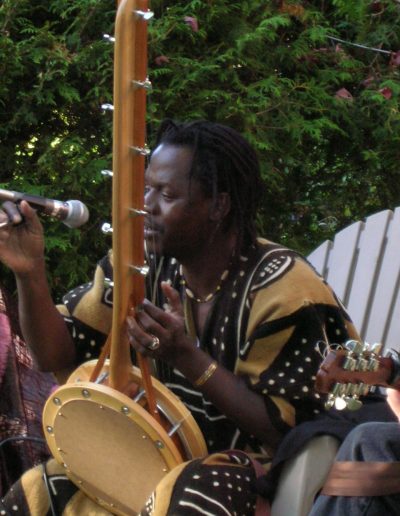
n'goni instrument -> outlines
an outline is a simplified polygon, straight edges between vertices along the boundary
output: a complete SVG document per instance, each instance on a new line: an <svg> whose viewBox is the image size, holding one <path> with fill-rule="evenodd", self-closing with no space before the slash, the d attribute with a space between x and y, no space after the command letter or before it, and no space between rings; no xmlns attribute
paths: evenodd
<svg viewBox="0 0 400 516"><path fill-rule="evenodd" d="M66 384L54 391L46 403L43 414L43 428L52 456L63 466L69 479L100 505L112 513L123 515L136 515L159 482L173 467L189 459L206 455L207 449L202 433L188 410L178 398L150 374L147 359L138 353L139 368L132 365L130 350L125 328L127 314L143 301L145 287L144 218L145 121L147 78L147 22L152 15L145 0L122 0L118 5L115 28L113 136L113 200L112 204L114 288L112 330L108 339L110 360L104 360L108 352L103 352L99 361L90 361L81 366L71 375ZM126 394L128 387L137 386L134 400Z"/></svg>

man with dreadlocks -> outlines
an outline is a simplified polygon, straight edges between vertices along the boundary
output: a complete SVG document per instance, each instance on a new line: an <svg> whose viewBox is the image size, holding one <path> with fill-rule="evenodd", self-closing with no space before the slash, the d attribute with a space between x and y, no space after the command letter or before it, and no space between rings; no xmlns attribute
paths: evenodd
<svg viewBox="0 0 400 516"><path fill-rule="evenodd" d="M202 460L195 460L166 475L141 514L174 515L199 514L253 514L258 500L255 488L255 471L249 456L266 466L285 434L295 425L316 418L323 402L312 388L321 357L314 347L318 341L341 342L358 337L352 323L329 287L300 255L280 245L257 237L255 224L256 214L262 200L262 182L256 153L244 138L234 130L221 124L202 121L179 124L167 120L162 126L146 172L145 210L145 233L150 271L148 278L148 297L135 317L128 317L127 328L132 348L155 360L159 377L189 408L204 434L210 455ZM22 329L41 369L56 372L76 365L99 351L110 328L111 307L110 292L104 289L104 278L112 277L112 259L110 255L99 262L93 282L69 292L63 299L63 306L56 309L51 300L45 277L42 228L34 211L23 201L19 208L25 219L25 224L4 228L0 234L0 258L15 272L19 292ZM47 494L41 482L42 469L29 472L6 498L6 507L18 506L21 513L32 513L34 504L46 515L50 507ZM74 487L56 489L64 495L53 501L60 514L89 514L88 509L79 509L83 494ZM107 514L102 508L91 502L91 514ZM239 453L219 452L233 449L246 451L247 455ZM8 206L8 217L14 220L16 213ZM53 463L48 472L60 473ZM21 497L21 490L28 487L25 498Z"/></svg>

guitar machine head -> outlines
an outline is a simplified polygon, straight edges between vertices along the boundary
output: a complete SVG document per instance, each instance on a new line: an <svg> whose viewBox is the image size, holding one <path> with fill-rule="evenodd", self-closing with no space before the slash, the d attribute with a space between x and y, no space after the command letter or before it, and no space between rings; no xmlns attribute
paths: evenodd
<svg viewBox="0 0 400 516"><path fill-rule="evenodd" d="M320 367L316 377L315 388L317 392L328 394L325 406L328 410L333 407L339 410L345 409L356 410L363 406L360 397L365 396L376 386L390 387L400 389L400 359L398 351L390 350L385 357L379 356L383 345L363 343L353 340L349 340L343 345L330 346L330 350Z"/></svg>

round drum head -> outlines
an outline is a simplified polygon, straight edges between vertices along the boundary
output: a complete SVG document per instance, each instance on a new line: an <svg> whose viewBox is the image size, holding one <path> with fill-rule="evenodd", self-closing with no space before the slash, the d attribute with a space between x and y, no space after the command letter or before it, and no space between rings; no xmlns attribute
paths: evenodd
<svg viewBox="0 0 400 516"><path fill-rule="evenodd" d="M156 400L158 411L170 424L169 432L172 427L176 427L176 436L175 445L178 440L178 447L185 460L206 456L208 452L204 437L191 413L178 397L156 378L152 377L152 386L156 394ZM72 383L89 381L94 368L96 367L97 361L93 360L84 363L73 372L68 379L68 383ZM142 385L142 378L140 369L135 366L131 366L131 379L132 383L138 386ZM99 374L99 378L107 379L109 371L109 360L106 360Z"/></svg>
<svg viewBox="0 0 400 516"><path fill-rule="evenodd" d="M57 389L46 403L43 415L44 430L50 450L56 460L64 465L67 476L83 491L103 507L116 514L135 515L142 507L158 483L169 471L183 460L175 445L160 424L152 418L146 410L123 394L108 387L88 382L80 382L72 385L68 384Z"/></svg>

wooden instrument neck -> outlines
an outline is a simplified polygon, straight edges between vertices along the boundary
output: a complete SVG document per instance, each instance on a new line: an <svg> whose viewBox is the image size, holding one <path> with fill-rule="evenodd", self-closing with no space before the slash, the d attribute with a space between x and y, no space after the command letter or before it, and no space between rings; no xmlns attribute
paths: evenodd
<svg viewBox="0 0 400 516"><path fill-rule="evenodd" d="M132 363L125 318L143 301L145 293L144 260L144 176L146 149L145 144L146 133L145 126L146 100L147 58L147 20L145 14L149 13L146 0L121 0L117 11L115 31L114 76L113 162L113 196L112 201L113 237L114 299L110 360L110 386L120 391L124 390L129 382ZM139 357L144 382L148 383L149 371L144 357Z"/></svg>

